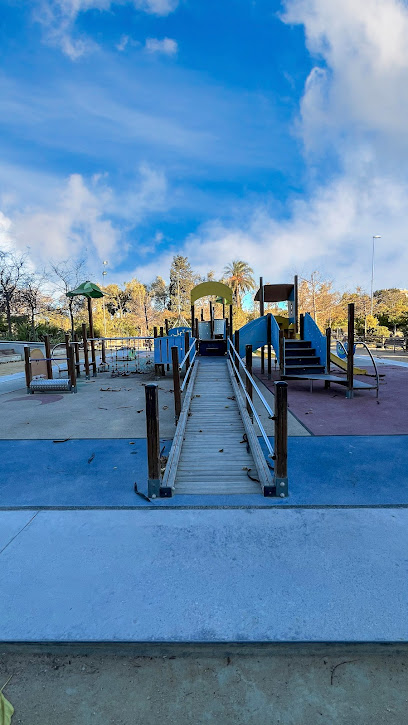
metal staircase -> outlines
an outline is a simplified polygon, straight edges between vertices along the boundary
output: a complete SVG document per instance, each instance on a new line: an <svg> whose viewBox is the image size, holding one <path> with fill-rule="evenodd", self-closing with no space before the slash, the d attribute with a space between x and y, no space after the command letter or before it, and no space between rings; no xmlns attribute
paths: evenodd
<svg viewBox="0 0 408 725"><path fill-rule="evenodd" d="M316 350L312 346L311 341L305 340L299 340L285 339L284 344L283 377L289 377L292 375L325 374L325 365L321 363L320 357L316 354Z"/></svg>

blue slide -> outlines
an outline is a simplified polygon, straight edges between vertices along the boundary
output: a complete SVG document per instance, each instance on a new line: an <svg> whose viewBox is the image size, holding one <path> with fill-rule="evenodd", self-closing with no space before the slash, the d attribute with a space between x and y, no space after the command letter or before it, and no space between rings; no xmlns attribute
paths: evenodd
<svg viewBox="0 0 408 725"><path fill-rule="evenodd" d="M239 329L239 353L241 358L245 357L245 349L246 345L252 345L253 352L267 344L267 325L268 315L264 315L248 323ZM279 362L279 327L273 315L270 313L271 321L271 342L277 358Z"/></svg>

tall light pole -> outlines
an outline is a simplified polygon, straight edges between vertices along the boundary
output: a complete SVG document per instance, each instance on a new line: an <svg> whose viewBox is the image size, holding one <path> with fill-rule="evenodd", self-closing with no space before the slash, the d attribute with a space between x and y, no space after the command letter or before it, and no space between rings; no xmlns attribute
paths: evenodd
<svg viewBox="0 0 408 725"><path fill-rule="evenodd" d="M372 240L372 263L371 284L371 316L373 316L373 289L374 269L374 240L382 237L380 236L382 235L373 235Z"/></svg>
<svg viewBox="0 0 408 725"><path fill-rule="evenodd" d="M106 339L106 316L105 305L104 296L103 298L103 312L104 332L104 336ZM103 285L105 282L105 276L107 275L106 266L108 265L108 261L103 261L103 269L102 273L103 279Z"/></svg>

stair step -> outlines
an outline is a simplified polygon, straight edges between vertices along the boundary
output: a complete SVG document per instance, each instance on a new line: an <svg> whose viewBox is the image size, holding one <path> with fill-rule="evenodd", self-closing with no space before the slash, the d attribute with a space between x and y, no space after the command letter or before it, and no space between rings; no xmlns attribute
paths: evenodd
<svg viewBox="0 0 408 725"><path fill-rule="evenodd" d="M299 347L290 347L289 348L285 347L285 354L287 357L298 356L314 356L316 352L315 348L307 347L309 348Z"/></svg>
<svg viewBox="0 0 408 725"><path fill-rule="evenodd" d="M299 346L306 347L311 347L312 344L311 341L303 340L295 340L285 339L285 346L288 347L295 347L301 345Z"/></svg>
<svg viewBox="0 0 408 725"><path fill-rule="evenodd" d="M289 355L291 356L286 355L286 360L290 365L303 366L305 365L309 367L313 365L320 365L320 357L315 355L311 356L305 356Z"/></svg>
<svg viewBox="0 0 408 725"><path fill-rule="evenodd" d="M307 374L319 374L325 372L325 365L285 365L285 375L296 374L294 375Z"/></svg>

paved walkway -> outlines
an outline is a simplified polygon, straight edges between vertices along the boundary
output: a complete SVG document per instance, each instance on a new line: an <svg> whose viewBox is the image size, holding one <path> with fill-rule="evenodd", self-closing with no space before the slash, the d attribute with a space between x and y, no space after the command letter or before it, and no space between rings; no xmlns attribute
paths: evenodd
<svg viewBox="0 0 408 725"><path fill-rule="evenodd" d="M1 552L2 594L0 601L0 641L25 642L254 642L400 642L408 640L408 510L281 510L255 511L99 511L1 512L1 527L3 542L14 536Z"/></svg>

